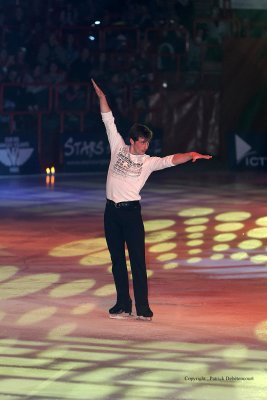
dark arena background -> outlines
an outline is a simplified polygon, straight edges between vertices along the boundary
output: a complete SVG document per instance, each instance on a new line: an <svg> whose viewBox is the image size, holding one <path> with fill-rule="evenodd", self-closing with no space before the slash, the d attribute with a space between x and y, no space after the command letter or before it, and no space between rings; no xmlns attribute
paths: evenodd
<svg viewBox="0 0 267 400"><path fill-rule="evenodd" d="M266 168L267 164L267 0L124 0L74 0L0 0L0 387L0 400L265 400L267 396L267 252ZM145 123L155 132L148 154L160 156L195 151L214 156L210 161L202 160L153 173L142 192L142 210L146 234L146 252L150 304L155 316L151 322L133 319L115 320L109 318L108 310L114 303L115 291L111 270L111 263L104 236L105 181L110 156L108 143L99 112L99 103L91 83L92 77L105 91L120 133L128 142L128 130L134 122Z"/></svg>

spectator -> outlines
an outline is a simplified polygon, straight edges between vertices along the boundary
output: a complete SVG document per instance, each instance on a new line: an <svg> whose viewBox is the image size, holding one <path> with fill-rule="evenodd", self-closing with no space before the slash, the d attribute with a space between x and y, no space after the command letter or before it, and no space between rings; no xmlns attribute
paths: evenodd
<svg viewBox="0 0 267 400"><path fill-rule="evenodd" d="M32 73L28 73L25 75L23 83L27 85L25 96L27 108L31 111L36 110L43 109L47 109L48 97L48 90L47 85L42 84L43 78L43 70L41 65L37 64L34 68Z"/></svg>
<svg viewBox="0 0 267 400"><path fill-rule="evenodd" d="M70 67L68 78L69 81L74 82L88 82L91 76L91 69L92 67L90 58L90 54L88 48L84 47L80 52L79 57L74 61Z"/></svg>
<svg viewBox="0 0 267 400"><path fill-rule="evenodd" d="M0 45L3 46L5 36L6 28L6 18L5 14L1 8L0 10Z"/></svg>
<svg viewBox="0 0 267 400"><path fill-rule="evenodd" d="M23 97L22 88L20 84L17 70L13 67L8 71L5 83L9 84L4 88L4 110L7 111L17 110L21 109L21 107L23 103Z"/></svg>
<svg viewBox="0 0 267 400"><path fill-rule="evenodd" d="M47 73L45 75L45 82L49 84L58 84L64 82L65 78L65 71L64 71L58 67L60 66L55 62L54 61L49 64Z"/></svg>
<svg viewBox="0 0 267 400"><path fill-rule="evenodd" d="M22 81L25 74L28 69L28 65L26 61L26 48L22 47L23 48L20 48L15 56L15 60L16 68L18 72L19 80Z"/></svg>
<svg viewBox="0 0 267 400"><path fill-rule="evenodd" d="M85 90L79 85L81 84L72 84L74 85L69 85L64 93L61 97L61 107L62 109L71 111L78 110L84 110L86 105L86 99Z"/></svg>
<svg viewBox="0 0 267 400"><path fill-rule="evenodd" d="M205 53L205 47L203 43L202 30L199 30L195 36L189 38L189 44L188 48L186 66L188 71L200 73L202 66L203 57Z"/></svg>
<svg viewBox="0 0 267 400"><path fill-rule="evenodd" d="M28 62L32 65L36 65L36 54L38 54L40 46L45 40L45 31L43 26L41 22L37 20L38 21L34 21L32 27L29 29L28 34L26 41L25 46L27 50L27 58Z"/></svg>
<svg viewBox="0 0 267 400"><path fill-rule="evenodd" d="M76 6L75 8L71 2L68 2L64 8L60 13L59 18L59 22L61 26L72 26L77 24L78 18L78 12Z"/></svg>
<svg viewBox="0 0 267 400"><path fill-rule="evenodd" d="M230 36L230 27L229 22L222 17L220 10L217 10L214 14L211 21L208 26L208 40L216 44L220 44L221 45L224 38Z"/></svg>
<svg viewBox="0 0 267 400"><path fill-rule="evenodd" d="M49 65L49 63L54 62L62 64L60 65L65 65L66 61L66 56L65 51L61 44L59 42L56 33L51 33L53 34L50 34L48 42L44 42L41 46L38 52L37 59L38 63L45 67Z"/></svg>
<svg viewBox="0 0 267 400"><path fill-rule="evenodd" d="M72 64L78 59L79 53L79 52L75 44L75 39L73 34L69 33L66 37L66 43L64 46L64 48L66 56L66 64L68 70Z"/></svg>
<svg viewBox="0 0 267 400"><path fill-rule="evenodd" d="M5 72L7 72L9 67L10 67L10 61L11 61L7 51L6 48L2 48L2 50L0 52L0 68Z"/></svg>
<svg viewBox="0 0 267 400"><path fill-rule="evenodd" d="M175 71L177 67L177 63L176 48L177 39L176 32L172 29L171 31L168 27L163 30L162 35L161 41L158 47L158 60L157 65L159 70L168 71Z"/></svg>
<svg viewBox="0 0 267 400"><path fill-rule="evenodd" d="M17 30L21 30L20 29L25 23L25 14L23 9L19 6L18 5L15 9L15 10L14 14L12 14L8 22L9 26L10 25Z"/></svg>

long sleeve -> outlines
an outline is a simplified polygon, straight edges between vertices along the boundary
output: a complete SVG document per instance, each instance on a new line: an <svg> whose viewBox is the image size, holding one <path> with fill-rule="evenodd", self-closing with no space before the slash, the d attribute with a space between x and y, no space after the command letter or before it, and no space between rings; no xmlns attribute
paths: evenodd
<svg viewBox="0 0 267 400"><path fill-rule="evenodd" d="M111 111L109 112L101 113L103 122L105 126L108 138L110 145L111 151L116 147L119 145L124 146L125 144L124 140L123 139L119 133L117 129L113 115Z"/></svg>

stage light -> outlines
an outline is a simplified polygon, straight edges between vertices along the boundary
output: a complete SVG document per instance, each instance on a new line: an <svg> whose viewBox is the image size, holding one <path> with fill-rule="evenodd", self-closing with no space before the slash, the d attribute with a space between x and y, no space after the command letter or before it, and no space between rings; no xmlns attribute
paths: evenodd
<svg viewBox="0 0 267 400"><path fill-rule="evenodd" d="M52 189L55 183L55 167L53 166L51 167L47 167L46 170L46 185L48 188L52 187Z"/></svg>
<svg viewBox="0 0 267 400"><path fill-rule="evenodd" d="M101 21L99 20L95 20L92 24L91 22L91 27L93 27L97 26L101 24Z"/></svg>

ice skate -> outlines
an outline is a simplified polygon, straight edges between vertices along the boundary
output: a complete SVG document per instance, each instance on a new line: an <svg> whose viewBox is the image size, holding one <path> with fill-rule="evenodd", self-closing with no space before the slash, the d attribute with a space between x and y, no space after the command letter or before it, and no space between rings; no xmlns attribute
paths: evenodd
<svg viewBox="0 0 267 400"><path fill-rule="evenodd" d="M133 317L132 310L132 303L130 303L126 306L116 303L113 307L109 309L109 317L112 319L128 319Z"/></svg>
<svg viewBox="0 0 267 400"><path fill-rule="evenodd" d="M144 309L140 310L137 310L137 312L136 319L139 320L148 321L152 321L153 313L149 306Z"/></svg>

